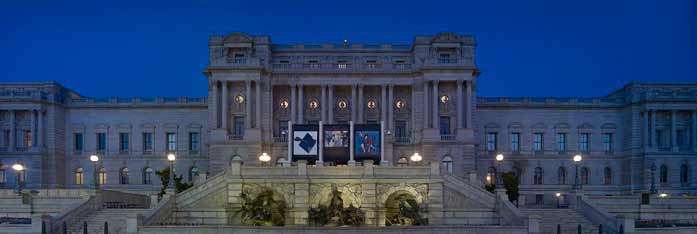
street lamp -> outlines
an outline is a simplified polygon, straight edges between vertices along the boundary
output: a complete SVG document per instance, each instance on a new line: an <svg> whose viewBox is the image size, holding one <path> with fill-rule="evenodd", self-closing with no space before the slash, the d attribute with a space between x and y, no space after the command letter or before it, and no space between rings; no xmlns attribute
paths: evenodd
<svg viewBox="0 0 697 234"><path fill-rule="evenodd" d="M581 187L579 181L578 169L579 165L582 160L582 156L579 154L578 154L574 156L573 159L575 166L575 179L573 188L576 189L580 189Z"/></svg>
<svg viewBox="0 0 697 234"><path fill-rule="evenodd" d="M176 159L176 155L173 153L169 153L167 156L167 160L169 161L170 173L168 187L169 189L173 189L176 193L174 178L175 178L174 173L174 163Z"/></svg>
<svg viewBox="0 0 697 234"><path fill-rule="evenodd" d="M658 197L663 198L665 198L669 195L666 193L662 193L658 195L660 196Z"/></svg>
<svg viewBox="0 0 697 234"><path fill-rule="evenodd" d="M562 200L561 194L562 193L559 192L555 193L556 198L557 196L557 208L560 208L562 204L561 203L561 198Z"/></svg>
<svg viewBox="0 0 697 234"><path fill-rule="evenodd" d="M410 158L411 161L417 163L421 161L423 159L421 155L420 156L418 152L415 152Z"/></svg>
<svg viewBox="0 0 697 234"><path fill-rule="evenodd" d="M262 166L263 166L268 163L271 159L271 157L265 152L263 152L258 158L260 162L261 160Z"/></svg>
<svg viewBox="0 0 697 234"><path fill-rule="evenodd" d="M501 169L501 165L504 159L504 155L500 153L498 154L497 154L495 158L496 166L496 175L495 182L497 187L500 187L498 186L502 185L502 178L501 173L502 175Z"/></svg>
<svg viewBox="0 0 697 234"><path fill-rule="evenodd" d="M96 155L91 155L89 159L93 162L94 170L93 177L94 175L94 183L95 189L98 189L99 187L99 181L98 177L97 166L99 159L100 158Z"/></svg>
<svg viewBox="0 0 697 234"><path fill-rule="evenodd" d="M16 172L16 186L15 188L18 194L21 194L21 174L24 169L25 171L25 167L21 164L17 163L12 166L12 167Z"/></svg>

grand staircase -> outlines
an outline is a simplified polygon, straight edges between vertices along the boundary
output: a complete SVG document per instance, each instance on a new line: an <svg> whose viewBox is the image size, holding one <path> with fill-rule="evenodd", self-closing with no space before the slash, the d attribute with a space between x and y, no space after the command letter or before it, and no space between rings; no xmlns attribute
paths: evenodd
<svg viewBox="0 0 697 234"><path fill-rule="evenodd" d="M106 221L108 224L108 234L126 234L126 218L130 215L144 214L147 209L103 209L98 211L92 212L80 218L81 222L72 226L68 227L68 234L83 234L83 230L84 222L87 222L87 226L88 234L103 234Z"/></svg>
<svg viewBox="0 0 697 234"><path fill-rule="evenodd" d="M521 213L527 216L530 215L535 215L540 216L540 234L557 234L557 226L560 225L562 234L577 234L578 225L581 225L583 234L594 234L598 233L598 225L594 224L584 217L584 216L573 209L558 209L552 208L548 209L520 209Z"/></svg>

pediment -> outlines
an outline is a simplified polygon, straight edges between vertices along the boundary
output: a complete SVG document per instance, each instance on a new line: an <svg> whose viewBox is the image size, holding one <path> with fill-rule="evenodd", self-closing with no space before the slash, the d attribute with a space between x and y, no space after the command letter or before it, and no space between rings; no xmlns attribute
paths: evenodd
<svg viewBox="0 0 697 234"><path fill-rule="evenodd" d="M601 125L601 129L617 129L617 125L613 123L605 123Z"/></svg>
<svg viewBox="0 0 697 234"><path fill-rule="evenodd" d="M567 123L561 122L563 123L558 123L553 127L556 129L567 129L569 128L569 124Z"/></svg>
<svg viewBox="0 0 697 234"><path fill-rule="evenodd" d="M488 123L483 127L489 129L496 128L500 128L500 125L496 123L492 122Z"/></svg>
<svg viewBox="0 0 697 234"><path fill-rule="evenodd" d="M544 123L540 122L538 123L537 123L531 126L532 129L547 129L547 127Z"/></svg>
<svg viewBox="0 0 697 234"><path fill-rule="evenodd" d="M524 128L523 124L520 122L512 122L514 123L510 123L508 126L509 129L520 129Z"/></svg>
<svg viewBox="0 0 697 234"><path fill-rule="evenodd" d="M591 129L594 127L589 123L584 123L580 125L576 128L581 129Z"/></svg>

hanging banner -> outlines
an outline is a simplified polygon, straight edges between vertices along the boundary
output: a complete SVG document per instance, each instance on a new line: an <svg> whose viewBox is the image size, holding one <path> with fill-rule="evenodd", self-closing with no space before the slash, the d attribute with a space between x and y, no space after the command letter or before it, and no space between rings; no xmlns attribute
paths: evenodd
<svg viewBox="0 0 697 234"><path fill-rule="evenodd" d="M375 162L379 162L381 157L381 143L380 124L362 124L360 125L354 125L354 156L356 161L360 161L365 159L369 159Z"/></svg>
<svg viewBox="0 0 697 234"><path fill-rule="evenodd" d="M293 161L302 160L306 160L310 163L313 163L318 160L319 140L319 125L293 125L293 135L292 142L293 158L292 156Z"/></svg>
<svg viewBox="0 0 697 234"><path fill-rule="evenodd" d="M324 143L323 148L323 160L326 162L333 162L336 164L347 164L349 160L350 133L349 134L350 125L323 125L323 139Z"/></svg>

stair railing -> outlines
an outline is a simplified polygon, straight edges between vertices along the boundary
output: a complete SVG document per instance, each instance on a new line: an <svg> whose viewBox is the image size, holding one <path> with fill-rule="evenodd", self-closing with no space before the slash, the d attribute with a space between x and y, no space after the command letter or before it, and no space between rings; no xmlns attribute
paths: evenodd
<svg viewBox="0 0 697 234"><path fill-rule="evenodd" d="M614 234L620 233L618 228L621 223L615 216L605 211L593 204L591 202L585 195L581 195L577 200L576 210L584 216L594 223L602 224L603 233Z"/></svg>
<svg viewBox="0 0 697 234"><path fill-rule="evenodd" d="M85 200L82 202L74 205L64 210L60 213L56 215L51 217L51 223L56 225L50 225L51 233L61 233L61 226L66 224L69 225L76 225L81 218L90 213L96 211L100 210L102 206L102 195L98 190L95 194L90 196L89 199Z"/></svg>

